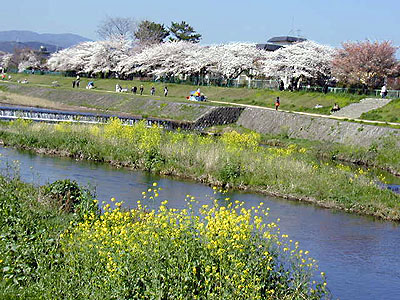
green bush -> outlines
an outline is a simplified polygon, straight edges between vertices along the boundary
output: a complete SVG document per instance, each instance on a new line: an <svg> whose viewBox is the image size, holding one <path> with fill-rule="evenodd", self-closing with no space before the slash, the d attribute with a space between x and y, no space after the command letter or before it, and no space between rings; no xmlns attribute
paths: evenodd
<svg viewBox="0 0 400 300"><path fill-rule="evenodd" d="M225 184L233 182L241 175L241 166L239 162L235 161L226 161L220 168L219 175L219 179Z"/></svg>
<svg viewBox="0 0 400 300"><path fill-rule="evenodd" d="M67 212L71 212L80 213L88 211L92 211L96 206L93 202L94 196L92 192L85 188L80 187L76 181L72 181L68 179L58 180L50 184L43 186L41 190L44 196L48 198L61 210Z"/></svg>

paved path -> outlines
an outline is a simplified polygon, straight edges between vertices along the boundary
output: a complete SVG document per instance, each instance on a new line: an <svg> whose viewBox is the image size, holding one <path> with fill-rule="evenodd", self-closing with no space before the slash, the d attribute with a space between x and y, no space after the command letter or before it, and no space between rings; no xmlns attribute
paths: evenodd
<svg viewBox="0 0 400 300"><path fill-rule="evenodd" d="M353 103L349 105L344 107L337 112L336 112L332 115L336 117L341 117L355 119L359 118L362 114L363 113L382 107L389 103L392 100L390 99L367 98L366 98L357 103Z"/></svg>

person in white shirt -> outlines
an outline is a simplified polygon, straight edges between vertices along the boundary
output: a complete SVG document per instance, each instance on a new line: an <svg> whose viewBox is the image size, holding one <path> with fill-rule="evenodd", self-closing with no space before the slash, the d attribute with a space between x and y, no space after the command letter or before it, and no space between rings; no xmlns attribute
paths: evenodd
<svg viewBox="0 0 400 300"><path fill-rule="evenodd" d="M382 89L381 87L381 96L383 100L387 95L387 90L386 85L383 85Z"/></svg>

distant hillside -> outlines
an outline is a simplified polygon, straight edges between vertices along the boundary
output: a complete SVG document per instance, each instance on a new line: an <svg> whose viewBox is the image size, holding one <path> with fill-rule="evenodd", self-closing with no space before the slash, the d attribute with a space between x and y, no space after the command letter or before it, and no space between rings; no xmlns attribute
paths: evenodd
<svg viewBox="0 0 400 300"><path fill-rule="evenodd" d="M74 34L67 33L63 34L52 34L48 33L40 34L35 32L29 31L25 31L13 30L11 31L0 31L0 42L15 42L22 43L33 42L37 42L42 44L53 45L59 48L67 48L82 42L91 41L84 37Z"/></svg>
<svg viewBox="0 0 400 300"><path fill-rule="evenodd" d="M25 43L10 41L0 41L0 51L11 53L13 53L14 49L18 49L29 48L35 50L40 50L40 46L45 46L50 53L56 52L56 51L60 49L61 48L57 46L39 42L25 42Z"/></svg>

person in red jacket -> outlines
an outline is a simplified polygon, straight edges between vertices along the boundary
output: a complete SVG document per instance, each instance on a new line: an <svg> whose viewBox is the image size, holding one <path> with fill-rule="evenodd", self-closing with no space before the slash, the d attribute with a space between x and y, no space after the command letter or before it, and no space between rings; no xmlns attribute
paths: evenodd
<svg viewBox="0 0 400 300"><path fill-rule="evenodd" d="M275 101L275 110L279 110L278 109L280 105L280 100L278 96Z"/></svg>

